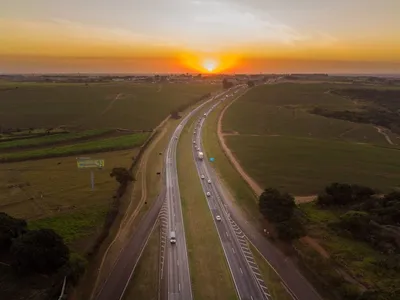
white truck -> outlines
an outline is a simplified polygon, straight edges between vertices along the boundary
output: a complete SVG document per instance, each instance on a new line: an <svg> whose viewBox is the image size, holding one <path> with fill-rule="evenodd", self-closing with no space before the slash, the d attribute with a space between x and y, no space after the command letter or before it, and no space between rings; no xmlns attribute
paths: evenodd
<svg viewBox="0 0 400 300"><path fill-rule="evenodd" d="M204 156L204 153L200 151L198 153L198 158L199 160L203 160Z"/></svg>

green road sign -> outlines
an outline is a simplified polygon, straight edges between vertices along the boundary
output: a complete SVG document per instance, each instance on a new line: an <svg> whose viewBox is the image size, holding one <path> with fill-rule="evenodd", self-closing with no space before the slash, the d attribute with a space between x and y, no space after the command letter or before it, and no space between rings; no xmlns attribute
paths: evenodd
<svg viewBox="0 0 400 300"><path fill-rule="evenodd" d="M95 160L96 159L81 158L77 158L77 164L78 168L82 169L87 168L103 168L104 166L104 161L103 159L99 159Z"/></svg>

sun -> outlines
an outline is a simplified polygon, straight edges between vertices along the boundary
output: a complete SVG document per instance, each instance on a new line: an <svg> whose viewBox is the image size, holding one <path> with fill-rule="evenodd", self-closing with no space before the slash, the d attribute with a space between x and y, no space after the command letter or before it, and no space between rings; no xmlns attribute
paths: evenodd
<svg viewBox="0 0 400 300"><path fill-rule="evenodd" d="M202 64L202 65L204 68L206 70L211 73L216 69L217 65L218 65L216 61L212 59L205 59Z"/></svg>

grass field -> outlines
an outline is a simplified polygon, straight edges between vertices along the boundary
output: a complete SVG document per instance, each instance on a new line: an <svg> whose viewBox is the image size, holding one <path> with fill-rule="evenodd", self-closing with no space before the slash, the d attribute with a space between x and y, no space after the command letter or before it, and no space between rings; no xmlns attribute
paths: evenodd
<svg viewBox="0 0 400 300"><path fill-rule="evenodd" d="M0 143L0 150L3 150L13 148L24 148L31 147L48 145L52 144L52 145L64 142L68 142L81 139L88 139L104 135L114 131L111 129L100 129L96 130L91 130L80 132L73 132L69 133L55 134L33 138L21 139L10 141L5 141Z"/></svg>
<svg viewBox="0 0 400 300"><path fill-rule="evenodd" d="M13 216L29 220L29 225L33 227L45 227L49 225L65 238L73 249L79 252L84 251L91 241L95 237L96 227L102 223L104 214L118 185L114 178L108 176L113 167L126 167L130 165L132 156L136 156L138 149L92 154L91 158L100 158L105 160L105 169L94 171L95 185L95 190L91 191L90 178L90 172L86 170L77 170L76 157L54 158L31 161L0 164L0 210Z"/></svg>
<svg viewBox="0 0 400 300"><path fill-rule="evenodd" d="M0 83L0 119L2 128L45 128L63 126L79 126L84 129L125 128L130 129L153 129L175 109L194 100L205 94L220 89L219 85L200 84L151 84L115 83L84 84ZM2 91L2 86L9 88L16 87L12 90Z"/></svg>
<svg viewBox="0 0 400 300"><path fill-rule="evenodd" d="M217 232L214 225L195 167L191 150L192 144L191 139L194 128L193 122L198 117L193 117L184 129L178 145L177 155L179 184L181 196L185 230L189 261L193 294L195 299L203 300L207 299L237 299L234 286Z"/></svg>
<svg viewBox="0 0 400 300"><path fill-rule="evenodd" d="M308 112L313 107L323 107L328 109L355 110L366 104L361 101L356 102L328 93L332 89L341 87L341 85L327 84L299 84L285 83L283 84L259 86L251 90L243 97L238 100L226 111L223 121L226 142L248 174L262 187L276 187L296 195L314 194L333 181L367 184L386 190L399 187L400 150L388 149L397 147L388 143L384 135L378 132L374 126L367 124L361 124L313 115ZM400 140L397 136L390 132L390 139L396 144Z"/></svg>
<svg viewBox="0 0 400 300"><path fill-rule="evenodd" d="M365 144L365 145L316 139L278 136L274 137L230 136L225 137L230 148L246 171L258 182L264 183L265 186L275 187L288 192L298 195L314 194L322 191L325 186L331 182L342 182L357 183L386 190L400 187L400 150Z"/></svg>
<svg viewBox="0 0 400 300"><path fill-rule="evenodd" d="M304 212L308 220L307 230L310 236L317 238L319 243L330 255L331 260L343 269L352 277L368 289L378 288L382 290L389 291L394 287L398 287L400 283L400 274L393 270L389 270L381 266L380 262L388 257L375 250L368 244L351 238L347 238L336 235L328 226L329 222L337 221L340 214L340 212L319 209L314 203L300 204L300 209ZM307 253L305 250L303 253Z"/></svg>
<svg viewBox="0 0 400 300"><path fill-rule="evenodd" d="M133 134L94 141L84 142L75 144L56 147L46 148L16 152L4 153L0 154L0 162L7 162L46 158L67 156L81 154L93 153L110 151L138 147L144 143L148 137L150 133L136 133L138 134Z"/></svg>

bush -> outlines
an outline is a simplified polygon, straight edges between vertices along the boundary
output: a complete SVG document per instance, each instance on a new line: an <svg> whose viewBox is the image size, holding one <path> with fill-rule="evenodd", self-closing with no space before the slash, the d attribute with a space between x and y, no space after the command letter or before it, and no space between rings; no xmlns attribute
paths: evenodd
<svg viewBox="0 0 400 300"><path fill-rule="evenodd" d="M129 182L133 181L133 177L130 172L126 168L118 167L117 168L113 168L111 174L110 172L110 177L115 177L117 181L118 182L122 185L126 185Z"/></svg>

